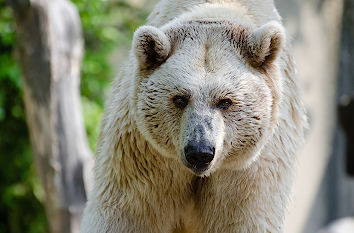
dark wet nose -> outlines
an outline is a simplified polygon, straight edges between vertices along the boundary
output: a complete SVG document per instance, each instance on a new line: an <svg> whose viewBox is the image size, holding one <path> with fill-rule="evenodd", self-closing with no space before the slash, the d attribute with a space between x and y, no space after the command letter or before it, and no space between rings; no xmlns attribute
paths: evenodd
<svg viewBox="0 0 354 233"><path fill-rule="evenodd" d="M215 154L215 149L213 146L209 145L206 143L191 143L186 146L184 150L185 154L185 157L187 161L191 166L191 167L195 169L200 170L207 168L213 159Z"/></svg>

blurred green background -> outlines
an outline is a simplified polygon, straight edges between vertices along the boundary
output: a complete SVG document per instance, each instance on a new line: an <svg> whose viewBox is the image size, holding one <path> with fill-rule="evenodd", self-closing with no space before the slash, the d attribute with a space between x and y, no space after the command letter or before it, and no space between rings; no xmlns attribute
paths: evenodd
<svg viewBox="0 0 354 233"><path fill-rule="evenodd" d="M5 0L0 0L0 156L0 233L39 233L48 232L47 220L44 212L43 199L43 192L36 174L27 127L21 85L20 71L15 61L15 49L16 42L15 27L10 7L6 5ZM90 147L94 151L96 139L98 135L100 118L103 111L104 100L111 81L118 70L113 70L129 49L133 33L138 26L143 24L148 14L149 9L137 1L111 0L73 0L79 11L81 18L85 43L85 53L82 64L81 87L82 106Z"/></svg>

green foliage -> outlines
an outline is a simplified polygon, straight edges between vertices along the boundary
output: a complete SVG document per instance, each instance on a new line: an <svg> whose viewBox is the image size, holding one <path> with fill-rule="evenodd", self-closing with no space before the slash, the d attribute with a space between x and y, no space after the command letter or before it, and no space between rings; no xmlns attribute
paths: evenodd
<svg viewBox="0 0 354 233"><path fill-rule="evenodd" d="M4 0L0 0L0 175L1 179L0 186L0 233L44 233L49 231L43 205L43 192L36 174L26 123L21 85L20 72L13 55L16 42L15 29L11 9L5 5ZM90 146L94 150L99 130L99 122L103 109L105 94L109 88L109 84L116 72L120 72L115 67L119 62L115 60L117 56L113 56L114 51L126 51L130 48L130 44L133 32L146 19L147 13L130 5L129 1L115 0L73 0L81 15L85 44L85 54L82 66L82 83L81 88L84 118ZM124 54L117 57L124 58Z"/></svg>

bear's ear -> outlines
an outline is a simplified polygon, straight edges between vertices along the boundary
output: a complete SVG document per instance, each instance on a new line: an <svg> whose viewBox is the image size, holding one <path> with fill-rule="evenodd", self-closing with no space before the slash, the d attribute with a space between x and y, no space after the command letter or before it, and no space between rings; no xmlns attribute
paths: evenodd
<svg viewBox="0 0 354 233"><path fill-rule="evenodd" d="M246 52L245 56L248 61L253 67L267 69L268 65L273 63L278 57L283 45L285 39L285 35L283 27L277 22L272 21L262 26L250 34L248 38Z"/></svg>
<svg viewBox="0 0 354 233"><path fill-rule="evenodd" d="M151 70L156 68L162 64L167 58L170 52L171 48L170 42L164 32L157 28L152 26L143 26L139 28L134 34L133 45L134 52L137 59L139 63L140 68L146 70Z"/></svg>

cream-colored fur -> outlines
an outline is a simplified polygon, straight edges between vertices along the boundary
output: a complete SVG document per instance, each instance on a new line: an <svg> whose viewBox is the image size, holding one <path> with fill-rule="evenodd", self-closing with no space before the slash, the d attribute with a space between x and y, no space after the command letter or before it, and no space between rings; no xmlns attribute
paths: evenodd
<svg viewBox="0 0 354 233"><path fill-rule="evenodd" d="M132 52L122 72L114 82L111 97L106 105L96 152L95 185L89 197L82 224L81 233L127 233L132 232L151 233L204 232L243 233L278 233L283 232L283 219L291 189L296 149L303 139L306 118L296 82L294 67L289 44L272 0L162 0L149 17L147 26L140 27L134 35ZM194 135L201 136L215 147L215 157L206 170L200 171L188 166L183 148L192 140L196 140ZM186 97L185 105L177 107L172 100L176 96ZM226 99L232 101L232 105L221 109L219 102ZM202 133L197 133L197 125Z"/></svg>

